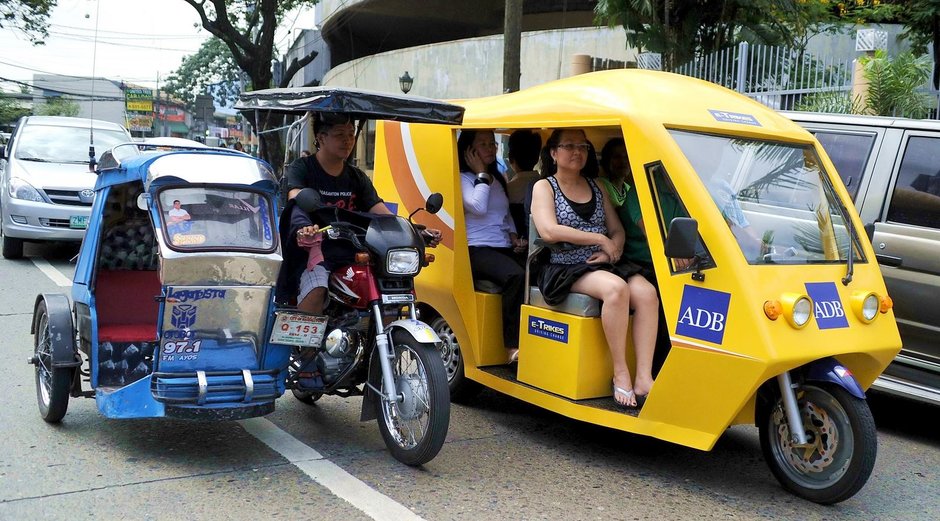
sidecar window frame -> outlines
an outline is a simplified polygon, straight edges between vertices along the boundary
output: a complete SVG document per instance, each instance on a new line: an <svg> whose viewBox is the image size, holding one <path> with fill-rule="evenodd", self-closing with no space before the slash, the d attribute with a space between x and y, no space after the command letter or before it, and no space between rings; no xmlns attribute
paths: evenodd
<svg viewBox="0 0 940 521"><path fill-rule="evenodd" d="M274 206L276 202L273 195L266 191L250 187L218 185L210 184L173 184L160 187L154 194L154 207L158 215L160 233L163 245L174 252L185 253L208 252L236 252L270 254L276 252L279 247L278 230ZM194 189L211 190L230 192L231 195L247 193L257 195L263 203L268 229L271 235L270 247L258 247L234 245L214 244L206 241L206 245L196 244L180 244L174 243L168 230L166 218L168 212L172 207L172 203L176 196L169 200L169 205L165 205L163 195L169 192ZM264 230L260 229L258 234L264 234ZM259 225L264 226L263 220Z"/></svg>

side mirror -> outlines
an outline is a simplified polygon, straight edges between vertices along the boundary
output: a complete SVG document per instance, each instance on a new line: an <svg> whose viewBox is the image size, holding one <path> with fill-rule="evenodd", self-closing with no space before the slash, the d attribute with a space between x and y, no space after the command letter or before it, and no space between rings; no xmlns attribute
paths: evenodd
<svg viewBox="0 0 940 521"><path fill-rule="evenodd" d="M435 214L440 211L443 205L443 198L442 194L435 192L430 195L427 200L425 204L425 210L431 214Z"/></svg>
<svg viewBox="0 0 940 521"><path fill-rule="evenodd" d="M137 195L136 204L139 209L145 211L149 210L151 198L150 194L146 192L143 192Z"/></svg>
<svg viewBox="0 0 940 521"><path fill-rule="evenodd" d="M307 212L312 212L322 207L323 205L318 191L312 188L303 188L294 198L298 207Z"/></svg>
<svg viewBox="0 0 940 521"><path fill-rule="evenodd" d="M697 222L694 218L679 217L673 219L669 227L665 245L665 255L670 258L694 258L696 251L696 244L698 239L697 226Z"/></svg>

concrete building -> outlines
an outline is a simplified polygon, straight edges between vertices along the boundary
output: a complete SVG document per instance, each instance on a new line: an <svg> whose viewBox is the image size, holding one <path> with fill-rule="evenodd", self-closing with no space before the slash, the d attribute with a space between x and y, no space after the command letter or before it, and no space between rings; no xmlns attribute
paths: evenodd
<svg viewBox="0 0 940 521"><path fill-rule="evenodd" d="M37 107L50 98L64 96L78 104L80 110L78 117L98 119L115 123L126 126L125 107L125 99L122 82L101 78L93 78L45 74L33 74L33 106Z"/></svg>
<svg viewBox="0 0 940 521"><path fill-rule="evenodd" d="M317 23L329 48L331 63L322 83L364 88L390 92L400 92L399 79L406 71L414 78L411 94L437 98L462 98L499 94L502 90L504 0L451 1L445 0L320 0L317 9ZM589 55L600 63L613 61L622 64L636 60L636 51L627 49L625 34L622 28L595 27L593 10L596 2L591 0L526 0L523 5L520 88L524 88L570 75L572 64L583 68L584 63L578 55Z"/></svg>

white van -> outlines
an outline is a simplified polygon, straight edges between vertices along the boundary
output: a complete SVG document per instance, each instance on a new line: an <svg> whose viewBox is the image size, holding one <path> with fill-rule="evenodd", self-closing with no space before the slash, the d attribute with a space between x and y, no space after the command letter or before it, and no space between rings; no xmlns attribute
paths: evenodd
<svg viewBox="0 0 940 521"><path fill-rule="evenodd" d="M789 117L814 134L823 146L836 168L868 229L890 295L894 301L894 309L903 343L902 351L873 386L879 390L940 406L940 307L937 296L940 285L940 121L851 115L783 112Z"/></svg>
<svg viewBox="0 0 940 521"><path fill-rule="evenodd" d="M23 257L23 241L80 241L83 237L94 196L96 173L89 168L89 144L94 144L96 162L102 153L117 144L131 141L131 136L123 126L110 122L80 118L45 116L27 116L20 119L8 142L0 151L0 229L3 257L10 259Z"/></svg>

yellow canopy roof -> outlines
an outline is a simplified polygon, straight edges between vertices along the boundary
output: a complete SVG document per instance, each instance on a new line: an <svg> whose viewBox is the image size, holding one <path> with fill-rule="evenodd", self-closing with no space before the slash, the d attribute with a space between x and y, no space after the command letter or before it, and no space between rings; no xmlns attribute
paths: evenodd
<svg viewBox="0 0 940 521"><path fill-rule="evenodd" d="M643 124L663 125L674 128L735 133L807 142L812 139L801 127L767 107L745 96L710 82L672 73L635 69L620 69L583 74L531 87L517 92L484 98L453 101L467 108L462 127L473 128L537 128L578 127L608 125L620 126L622 122L631 120L642 128Z"/></svg>

